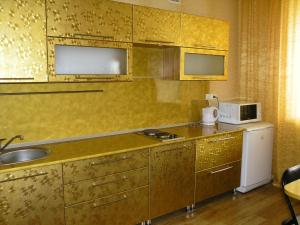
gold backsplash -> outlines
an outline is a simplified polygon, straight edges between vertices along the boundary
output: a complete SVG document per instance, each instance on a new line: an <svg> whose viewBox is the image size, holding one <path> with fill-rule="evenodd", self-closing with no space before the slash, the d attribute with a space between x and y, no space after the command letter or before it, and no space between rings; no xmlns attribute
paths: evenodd
<svg viewBox="0 0 300 225"><path fill-rule="evenodd" d="M88 83L24 84L0 84L0 92L41 91L74 90L97 89L104 89L103 93L54 94L38 95L0 96L0 106L1 110L0 117L0 137L10 137L17 134L23 134L26 142L31 141L45 140L80 136L147 127L151 127L183 123L194 121L199 121L201 108L205 105L204 94L208 92L208 81L170 81L160 79L163 64L162 49L158 48L140 48L133 48L133 68L134 82Z"/></svg>

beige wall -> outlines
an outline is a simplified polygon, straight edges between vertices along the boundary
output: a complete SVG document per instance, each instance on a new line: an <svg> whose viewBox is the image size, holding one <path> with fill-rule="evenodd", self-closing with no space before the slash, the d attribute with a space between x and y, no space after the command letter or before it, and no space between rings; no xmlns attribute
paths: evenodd
<svg viewBox="0 0 300 225"><path fill-rule="evenodd" d="M167 0L117 0L117 1L134 4L160 8L169 10L180 11L187 13L203 16L211 17L219 19L223 19L229 21L230 25L230 38L229 61L229 81L220 81L210 82L210 92L218 95L222 100L226 100L239 97L238 82L238 39L238 0L183 0L181 5L171 3Z"/></svg>

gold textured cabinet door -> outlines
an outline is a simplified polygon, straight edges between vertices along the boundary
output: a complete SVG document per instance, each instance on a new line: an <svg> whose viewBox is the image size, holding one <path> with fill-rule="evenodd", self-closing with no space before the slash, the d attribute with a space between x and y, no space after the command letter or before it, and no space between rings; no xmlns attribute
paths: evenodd
<svg viewBox="0 0 300 225"><path fill-rule="evenodd" d="M132 42L132 5L128 4L105 0L47 0L47 36L85 38L90 39L92 38L110 41Z"/></svg>
<svg viewBox="0 0 300 225"><path fill-rule="evenodd" d="M43 82L47 81L47 68L46 45L46 27L45 4L44 0L21 1L1 0L0 3L0 83L27 82Z"/></svg>
<svg viewBox="0 0 300 225"><path fill-rule="evenodd" d="M180 28L181 14L176 12L168 11L160 9L151 8L139 6L134 6L133 15L133 42L136 43L157 44L166 45L180 45Z"/></svg>
<svg viewBox="0 0 300 225"><path fill-rule="evenodd" d="M196 141L196 171L200 171L222 165L228 163L241 160L242 148L243 134L242 130L238 132L223 134L216 136L204 138Z"/></svg>
<svg viewBox="0 0 300 225"><path fill-rule="evenodd" d="M205 48L210 49L224 50L228 50L229 46L229 26L228 22L220 20L203 17L192 15L186 14L182 14L182 20L181 18L182 23L181 28L182 39L181 40L182 46L187 47Z"/></svg>
<svg viewBox="0 0 300 225"><path fill-rule="evenodd" d="M149 211L149 185L141 188L133 190L134 191L125 192L96 200L79 204L66 208L66 225L135 225L149 219L148 213Z"/></svg>
<svg viewBox="0 0 300 225"><path fill-rule="evenodd" d="M45 167L16 171L16 172L0 174L0 225L64 225L64 207L63 196L62 173L61 165L54 165Z"/></svg>
<svg viewBox="0 0 300 225"><path fill-rule="evenodd" d="M150 152L150 217L153 218L166 214L185 207L194 203L195 175L195 149L194 142L182 142L184 143L179 143L162 146L153 148Z"/></svg>
<svg viewBox="0 0 300 225"><path fill-rule="evenodd" d="M231 163L210 169L199 172L196 175L196 193L195 197L196 201L201 201L206 199L228 191L232 190L240 185L241 162L240 161L233 163Z"/></svg>

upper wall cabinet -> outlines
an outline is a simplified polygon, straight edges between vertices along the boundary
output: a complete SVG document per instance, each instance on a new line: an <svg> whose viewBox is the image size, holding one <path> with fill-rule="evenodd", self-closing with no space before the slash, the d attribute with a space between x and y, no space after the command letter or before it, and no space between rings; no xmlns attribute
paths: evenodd
<svg viewBox="0 0 300 225"><path fill-rule="evenodd" d="M139 6L134 6L133 13L133 43L141 43L161 45L180 45L180 38L181 14L176 12L169 11Z"/></svg>
<svg viewBox="0 0 300 225"><path fill-rule="evenodd" d="M132 42L132 6L133 5L104 0L51 0L47 0L47 14L48 22L47 28L48 36L65 37L70 37L90 39L96 39L112 41Z"/></svg>
<svg viewBox="0 0 300 225"><path fill-rule="evenodd" d="M229 46L228 39L229 41L229 25L227 22L220 20L203 17L186 14L182 14L182 20L181 18L182 24L181 28L182 40L182 46L187 47L192 47L210 49L224 50L228 50Z"/></svg>
<svg viewBox="0 0 300 225"><path fill-rule="evenodd" d="M46 29L45 2L42 0L22 1L2 0L0 2L0 82L4 83L21 82L40 82L47 81L47 71L46 48Z"/></svg>

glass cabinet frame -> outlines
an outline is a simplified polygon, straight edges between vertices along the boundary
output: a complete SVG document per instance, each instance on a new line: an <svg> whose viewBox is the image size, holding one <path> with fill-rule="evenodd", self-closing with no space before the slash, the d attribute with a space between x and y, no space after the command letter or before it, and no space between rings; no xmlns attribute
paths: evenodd
<svg viewBox="0 0 300 225"><path fill-rule="evenodd" d="M52 38L48 37L48 66L49 82L85 82L120 81L132 81L132 43L119 42L99 41L101 40L83 39L61 38ZM67 46L84 47L109 48L125 49L127 53L127 74L56 74L55 68L56 66L55 46L57 45Z"/></svg>
<svg viewBox="0 0 300 225"><path fill-rule="evenodd" d="M182 48L184 47L180 48L180 80L228 80L228 51L220 50L203 49L191 48ZM185 54L197 54L201 55L218 56L222 56L224 57L223 64L223 74L186 74L185 71L186 62L185 58Z"/></svg>

